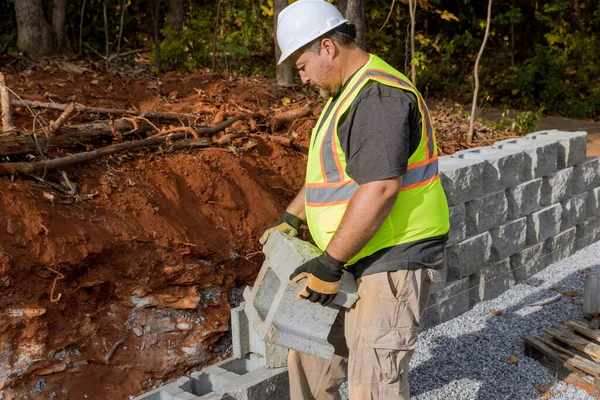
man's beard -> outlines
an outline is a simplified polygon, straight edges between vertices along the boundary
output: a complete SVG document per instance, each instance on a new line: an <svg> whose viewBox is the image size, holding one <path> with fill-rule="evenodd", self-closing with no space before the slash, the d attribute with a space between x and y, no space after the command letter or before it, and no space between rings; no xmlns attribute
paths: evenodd
<svg viewBox="0 0 600 400"><path fill-rule="evenodd" d="M336 87L330 86L328 87L317 87L317 88L319 92L319 96L324 99L327 100L331 97L335 97L339 94L341 87L337 86Z"/></svg>

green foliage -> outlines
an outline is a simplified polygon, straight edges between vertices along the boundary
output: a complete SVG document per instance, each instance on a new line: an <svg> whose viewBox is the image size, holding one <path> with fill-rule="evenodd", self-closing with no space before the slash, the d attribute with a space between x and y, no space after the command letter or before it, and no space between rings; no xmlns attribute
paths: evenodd
<svg viewBox="0 0 600 400"><path fill-rule="evenodd" d="M527 111L517 114L513 120L511 127L518 134L522 135L533 132L535 128L537 120L542 116L543 109L535 111Z"/></svg>
<svg viewBox="0 0 600 400"><path fill-rule="evenodd" d="M182 32L162 30L165 38L161 43L161 57L164 70L177 70L194 71L211 65L212 49L212 30L215 28L208 18L201 19L187 20L185 29ZM155 48L152 53L155 54Z"/></svg>

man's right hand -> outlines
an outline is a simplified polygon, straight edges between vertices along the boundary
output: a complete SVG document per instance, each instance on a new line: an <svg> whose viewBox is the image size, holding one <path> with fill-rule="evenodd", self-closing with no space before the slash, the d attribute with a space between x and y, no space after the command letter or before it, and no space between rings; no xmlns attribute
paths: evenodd
<svg viewBox="0 0 600 400"><path fill-rule="evenodd" d="M286 211L280 219L266 229L263 234L259 240L260 244L264 245L267 240L269 235L273 232L279 232L287 234L294 237L298 235L300 229L304 222L303 220Z"/></svg>

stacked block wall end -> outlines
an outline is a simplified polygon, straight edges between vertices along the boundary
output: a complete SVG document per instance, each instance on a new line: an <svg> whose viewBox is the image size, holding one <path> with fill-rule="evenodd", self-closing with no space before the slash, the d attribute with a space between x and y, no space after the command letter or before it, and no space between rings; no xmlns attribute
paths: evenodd
<svg viewBox="0 0 600 400"><path fill-rule="evenodd" d="M245 310L249 320L249 324L256 332L258 337L268 343L308 353L324 358L330 358L333 353L333 348L326 340L332 325L339 311L340 306L351 307L358 298L355 278L350 274L344 273L338 295L331 306L324 307L310 303L296 296L303 288L306 282L291 283L288 278L299 265L321 254L316 247L302 240L280 233L272 233L263 249L266 258L253 288L244 292L246 301Z"/></svg>

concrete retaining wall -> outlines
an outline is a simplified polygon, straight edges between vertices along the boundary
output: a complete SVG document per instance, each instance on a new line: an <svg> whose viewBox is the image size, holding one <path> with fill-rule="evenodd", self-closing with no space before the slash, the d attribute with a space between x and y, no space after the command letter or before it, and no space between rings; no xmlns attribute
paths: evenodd
<svg viewBox="0 0 600 400"><path fill-rule="evenodd" d="M496 297L517 282L524 280L549 265L600 239L600 159L586 156L586 132L564 132L555 130L532 133L521 139L511 139L498 142L492 146L461 151L439 159L441 179L449 201L451 225L449 245L446 249L447 261L447 282L436 285L422 324L425 328L451 319L469 310L474 303Z"/></svg>
<svg viewBox="0 0 600 400"><path fill-rule="evenodd" d="M439 159L441 180L448 198L451 224L449 243L446 249L447 263L442 282L436 284L423 319L422 329L451 319L469 310L475 303L496 297L513 285L529 277L549 265L600 239L600 159L586 157L586 132L543 131L530 134L524 138L501 141L493 146L462 151ZM311 305L294 297L298 288L290 286L287 277L296 266L319 253L317 249L305 242L275 233L265 247L266 260L253 288L247 288L244 295L247 302L232 311L233 357L136 398L140 400L229 399L248 400L289 399L286 362L287 346L326 358L331 352L327 345L318 346L325 338L339 306L348 307L357 299L353 278L346 280L334 305L325 308ZM310 321L318 321L318 326L327 326L327 331L319 332Z"/></svg>

